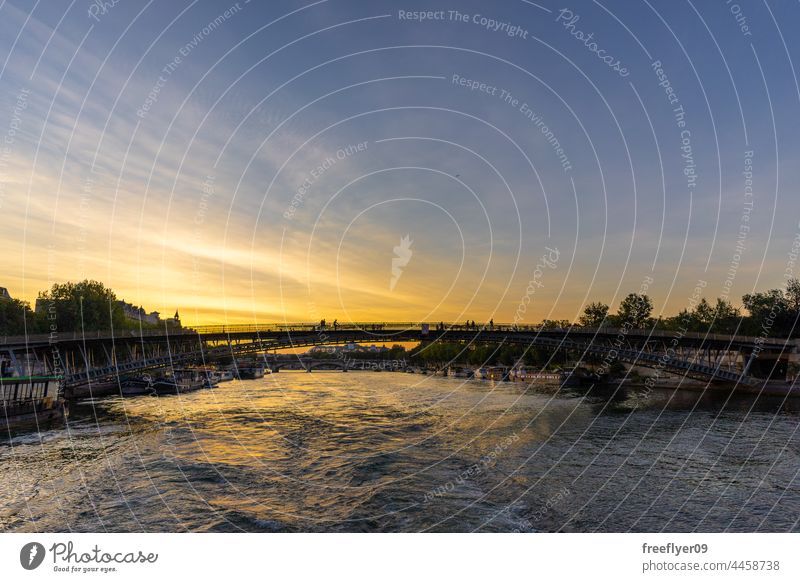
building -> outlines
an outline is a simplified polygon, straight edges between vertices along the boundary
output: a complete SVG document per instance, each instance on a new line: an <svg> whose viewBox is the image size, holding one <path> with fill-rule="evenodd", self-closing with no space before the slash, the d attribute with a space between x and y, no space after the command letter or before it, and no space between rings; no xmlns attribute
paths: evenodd
<svg viewBox="0 0 800 582"><path fill-rule="evenodd" d="M181 324L179 314L177 310L172 318L167 318L163 321L166 325L171 326L181 327Z"/></svg>
<svg viewBox="0 0 800 582"><path fill-rule="evenodd" d="M137 307L132 304L122 301L118 301L117 304L121 309L125 317L130 320L154 325L158 325L161 321L159 312L155 311L148 313L141 306Z"/></svg>
<svg viewBox="0 0 800 582"><path fill-rule="evenodd" d="M6 287L0 287L0 300L10 300L12 299Z"/></svg>

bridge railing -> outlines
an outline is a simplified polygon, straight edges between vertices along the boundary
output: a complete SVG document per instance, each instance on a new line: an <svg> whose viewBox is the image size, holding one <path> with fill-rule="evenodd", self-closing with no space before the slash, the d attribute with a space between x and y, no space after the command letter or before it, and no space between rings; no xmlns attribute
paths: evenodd
<svg viewBox="0 0 800 582"><path fill-rule="evenodd" d="M293 333L314 333L346 331L383 332L417 331L427 324L431 336L441 332L440 325L447 331L531 332L549 334L602 335L615 335L623 333L620 329L609 327L593 328L574 326L564 328L546 327L539 325L517 325L510 323L479 324L473 325L461 322L401 322L374 321L370 322L327 323L323 328L319 323L305 322L285 322L253 324L208 325L185 327L170 327L165 329L92 331L86 332L60 332L52 334L30 334L22 336L0 336L0 346L21 346L35 344L105 339L157 338L219 335ZM722 342L734 340L739 343L779 345L796 345L798 341L782 338L768 338L751 336L686 332L680 337ZM676 332L663 330L638 329L624 331L627 337L673 338Z"/></svg>
<svg viewBox="0 0 800 582"><path fill-rule="evenodd" d="M500 322L492 324L484 323L469 324L456 322L402 322L372 321L370 322L328 323L323 327L316 323L305 322L285 323L216 325L196 326L183 329L200 335L215 334L298 332L363 331L367 332L380 331L417 331L427 324L430 334L441 330L438 326L443 326L444 331L467 331L524 332L591 335L616 335L624 332L620 328L610 327L583 327L578 325L567 327L545 327L541 325L524 325ZM733 339L741 343L765 342L771 344L794 344L794 340L783 338L767 338L754 336L706 333L702 332L683 332L680 337L713 341L725 341ZM654 338L674 338L675 331L643 329L629 329L624 331L625 335L639 337L644 335Z"/></svg>

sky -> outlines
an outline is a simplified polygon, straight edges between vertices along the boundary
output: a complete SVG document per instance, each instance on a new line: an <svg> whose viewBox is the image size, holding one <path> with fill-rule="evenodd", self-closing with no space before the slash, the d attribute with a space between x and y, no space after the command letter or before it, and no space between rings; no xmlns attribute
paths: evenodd
<svg viewBox="0 0 800 582"><path fill-rule="evenodd" d="M530 2L525 0L426 2L310 1L49 2L0 1L0 242L4 265L0 280L13 296L30 301L55 282L100 279L121 298L169 316L178 308L184 323L257 323L281 321L489 321L575 320L590 300L616 305L630 292L644 291L654 299L655 314L674 314L688 305L698 285L709 298L723 296L739 306L742 294L780 286L800 268L793 261L799 233L798 159L800 39L791 24L800 18L797 3L735 2Z"/></svg>

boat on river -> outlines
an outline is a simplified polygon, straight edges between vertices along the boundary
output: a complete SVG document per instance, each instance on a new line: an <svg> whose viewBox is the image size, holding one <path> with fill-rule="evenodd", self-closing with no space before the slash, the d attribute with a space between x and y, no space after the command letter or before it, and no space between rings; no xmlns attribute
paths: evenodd
<svg viewBox="0 0 800 582"><path fill-rule="evenodd" d="M181 390L177 382L171 378L154 378L146 374L138 377L125 379L121 384L121 391L124 396L150 395L152 396L178 394Z"/></svg>
<svg viewBox="0 0 800 582"><path fill-rule="evenodd" d="M529 369L523 366L516 366L509 372L509 379L513 381L519 381L534 384L560 384L562 380L562 375L560 371L549 371L538 369Z"/></svg>
<svg viewBox="0 0 800 582"><path fill-rule="evenodd" d="M484 380L489 379L489 369L486 367L478 367L474 372L473 377L476 379L480 379Z"/></svg>
<svg viewBox="0 0 800 582"><path fill-rule="evenodd" d="M217 381L213 379L209 371L203 368L185 368L181 369L174 369L171 376L171 380L176 384L178 393L190 392L204 388L212 388L217 385Z"/></svg>
<svg viewBox="0 0 800 582"><path fill-rule="evenodd" d="M219 369L214 372L213 375L217 382L223 382L232 381L234 378L234 374L232 370L228 369Z"/></svg>
<svg viewBox="0 0 800 582"><path fill-rule="evenodd" d="M265 377L265 369L263 365L255 365L251 366L241 366L237 368L239 379L257 379Z"/></svg>
<svg viewBox="0 0 800 582"><path fill-rule="evenodd" d="M121 384L121 391L124 396L153 395L152 396L172 395L184 393L206 388L214 388L218 382L204 369L194 368L174 369L171 374L165 377L154 378L148 374L144 374L138 377L125 379Z"/></svg>
<svg viewBox="0 0 800 582"><path fill-rule="evenodd" d="M67 408L61 387L61 378L53 376L22 376L18 377L0 377L0 402L2 406L0 413L0 430L5 430L31 428L37 428L41 425L64 421L67 413Z"/></svg>
<svg viewBox="0 0 800 582"><path fill-rule="evenodd" d="M447 369L446 374L448 377L455 378L471 378L474 374L472 370L468 368L460 366L449 366Z"/></svg>

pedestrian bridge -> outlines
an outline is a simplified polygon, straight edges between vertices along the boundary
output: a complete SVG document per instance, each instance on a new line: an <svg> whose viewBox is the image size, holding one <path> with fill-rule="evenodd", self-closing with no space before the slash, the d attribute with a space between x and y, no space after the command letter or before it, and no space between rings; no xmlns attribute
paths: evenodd
<svg viewBox="0 0 800 582"><path fill-rule="evenodd" d="M783 378L794 373L798 356L797 341L780 338L677 332L646 329L586 328L582 327L548 328L502 324L475 326L454 323L382 322L351 323L346 325L323 326L303 322L259 325L222 325L175 329L35 335L0 338L0 357L6 369L11 368L22 374L32 369L64 376L66 385L78 385L154 368L210 362L225 358L256 355L264 359L268 353L286 349L351 343L384 344L443 341L470 344L512 344L569 353L571 359L578 361L622 362L705 381L753 384L766 376Z"/></svg>

